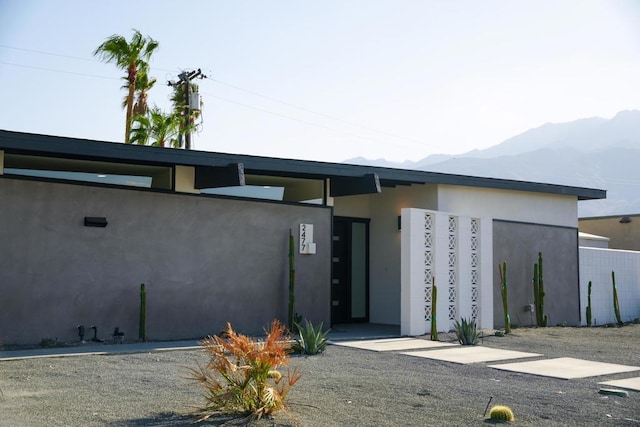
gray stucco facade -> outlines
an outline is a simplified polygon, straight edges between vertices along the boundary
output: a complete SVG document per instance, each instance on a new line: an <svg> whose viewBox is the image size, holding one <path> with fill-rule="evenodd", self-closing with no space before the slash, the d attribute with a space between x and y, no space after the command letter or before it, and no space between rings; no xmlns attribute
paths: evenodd
<svg viewBox="0 0 640 427"><path fill-rule="evenodd" d="M526 305L533 304L533 268L537 260L539 251L543 256L543 272L545 293L544 302L544 313L548 315L548 325L562 324L571 325L580 325L580 309L578 243L578 229L574 228L493 220L493 255L496 271L494 275L494 327L504 327L504 317L500 289L500 280L497 271L497 264L507 261L507 279L509 310L512 324L522 326L536 325L535 313L525 310Z"/></svg>
<svg viewBox="0 0 640 427"><path fill-rule="evenodd" d="M78 340L77 326L97 327L99 338L109 340L116 325L125 333L125 341L138 339L139 287L144 282L147 290L147 338L153 340L189 339L219 333L229 321L240 333L259 334L274 318L286 322L288 294L288 235L291 228L298 246L300 224L314 224L315 255L296 252L296 312L318 325L357 321L398 324L401 317L401 234L398 216L403 208L410 207L495 219L491 252L496 263L506 259L509 264L509 301L514 324L530 325L524 306L532 302L531 271L539 250L545 255L546 310L551 324L579 322L577 230L573 226L579 201L606 197L605 190L419 171L130 145L0 130L0 344L37 344L41 339L56 337L61 342ZM503 324L496 270L485 282L495 291L484 299L494 301L495 326ZM107 227L87 227L85 217L107 218Z"/></svg>
<svg viewBox="0 0 640 427"><path fill-rule="evenodd" d="M109 339L115 325L126 333L126 339L138 339L139 285L145 282L147 293L148 339L157 340L196 338L219 332L228 320L238 331L257 334L276 317L286 323L288 294L288 235L291 228L296 235L300 222L315 225L316 255L296 255L296 311L314 322L329 322L331 208L147 191L15 179L0 177L0 240L3 254L0 258L0 343L23 344L37 343L43 338L56 337L60 342L78 340L77 325L86 325L88 339L91 325L97 326L100 338ZM106 217L108 224L105 228L84 227L84 216Z"/></svg>

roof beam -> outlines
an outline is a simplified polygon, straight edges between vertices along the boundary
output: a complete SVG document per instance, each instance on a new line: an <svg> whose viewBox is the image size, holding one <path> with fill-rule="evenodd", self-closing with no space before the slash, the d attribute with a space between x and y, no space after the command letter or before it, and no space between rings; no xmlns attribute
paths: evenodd
<svg viewBox="0 0 640 427"><path fill-rule="evenodd" d="M381 193L381 188L379 178L376 173L370 173L362 176L352 177L332 177L330 183L330 196L333 197L355 195Z"/></svg>
<svg viewBox="0 0 640 427"><path fill-rule="evenodd" d="M240 163L233 163L226 166L217 167L211 166L195 166L195 189L214 188L237 186L245 186L244 164Z"/></svg>

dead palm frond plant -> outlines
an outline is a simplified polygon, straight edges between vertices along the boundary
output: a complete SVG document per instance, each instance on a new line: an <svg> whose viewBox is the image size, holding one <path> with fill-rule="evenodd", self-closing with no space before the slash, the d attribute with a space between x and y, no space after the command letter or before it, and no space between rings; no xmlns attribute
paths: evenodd
<svg viewBox="0 0 640 427"><path fill-rule="evenodd" d="M235 332L229 323L222 336L209 336L200 343L211 357L207 365L190 368L191 377L205 388L205 405L196 409L200 416L199 421L205 420L216 414L225 413L245 413L256 419L284 408L284 401L290 389L300 379L300 374L295 370L288 369L284 374L276 369L289 363L290 344L285 340L285 327L278 321L274 319L263 342Z"/></svg>

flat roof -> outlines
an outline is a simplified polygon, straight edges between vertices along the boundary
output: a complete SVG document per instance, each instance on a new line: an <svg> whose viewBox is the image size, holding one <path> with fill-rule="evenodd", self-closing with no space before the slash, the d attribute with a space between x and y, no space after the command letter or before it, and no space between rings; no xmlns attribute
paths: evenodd
<svg viewBox="0 0 640 427"><path fill-rule="evenodd" d="M314 179L342 177L357 177L374 173L378 175L381 185L385 187L416 184L441 184L533 192L575 196L580 200L606 199L606 190L532 182L413 170L324 162L267 157L147 146L56 136L0 130L0 149L8 153L55 157L71 159L163 166L183 165L188 166L226 166L236 163L242 163L246 174L277 176Z"/></svg>

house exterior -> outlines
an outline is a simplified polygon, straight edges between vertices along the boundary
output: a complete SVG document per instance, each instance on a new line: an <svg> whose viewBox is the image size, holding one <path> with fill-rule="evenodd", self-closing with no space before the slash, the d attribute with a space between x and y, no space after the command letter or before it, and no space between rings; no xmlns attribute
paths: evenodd
<svg viewBox="0 0 640 427"><path fill-rule="evenodd" d="M581 304L584 308L591 300L592 325L615 324L618 320L614 312L613 282L612 273L615 274L619 313L621 322L637 321L640 317L640 226L640 214L624 215L579 218L579 226L581 239L579 251L580 263ZM586 316L583 316L582 324L587 325Z"/></svg>
<svg viewBox="0 0 640 427"><path fill-rule="evenodd" d="M295 239L295 311L315 323L332 324L362 322L400 325L404 334L418 335L429 329L430 278L439 284L438 308L449 321L438 321L438 329L448 330L454 318L476 317L481 327L500 327L503 320L496 263L507 260L512 323L528 324L530 314L523 309L531 303L530 275L539 251L545 255L546 309L551 323L580 324L577 201L604 198L605 190L407 170L148 147L0 130L0 240L3 244L0 270L0 344L32 344L50 336L62 341L78 340L77 326L96 326L101 339L108 339L115 326L126 333L125 340L137 340L141 282L147 287L147 338L157 340L196 338L219 332L228 322L244 333L258 333L273 319L287 320L289 232Z"/></svg>
<svg viewBox="0 0 640 427"><path fill-rule="evenodd" d="M581 232L603 236L606 236L609 240L609 247L614 249L640 251L640 214L632 214L628 215L603 216L595 217L587 217L579 219L579 228Z"/></svg>

